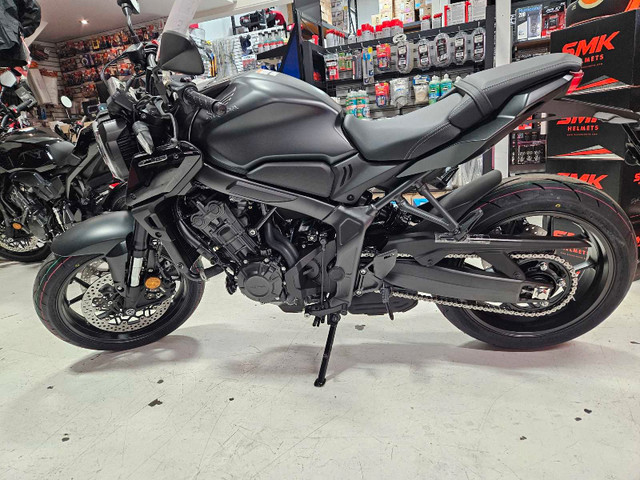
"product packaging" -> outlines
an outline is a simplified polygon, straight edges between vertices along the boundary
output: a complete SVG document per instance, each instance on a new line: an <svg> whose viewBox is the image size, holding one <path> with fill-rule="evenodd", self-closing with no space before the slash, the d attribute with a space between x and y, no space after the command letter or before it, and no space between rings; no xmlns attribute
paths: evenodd
<svg viewBox="0 0 640 480"><path fill-rule="evenodd" d="M516 21L516 39L518 42L541 38L542 30L542 5L535 5L533 6L518 8L515 15Z"/></svg>
<svg viewBox="0 0 640 480"><path fill-rule="evenodd" d="M468 36L464 31L460 31L453 37L454 51L454 57L453 55L454 62L458 65L462 65L467 61L468 57L468 49L467 44L468 40Z"/></svg>
<svg viewBox="0 0 640 480"><path fill-rule="evenodd" d="M434 41L435 45L435 51L434 62L433 62L436 67L445 67L450 65L452 61L453 53L453 49L451 45L451 40L449 36L445 33L441 33L436 36Z"/></svg>
<svg viewBox="0 0 640 480"><path fill-rule="evenodd" d="M374 69L373 48L370 46L363 50L362 55L362 76L363 84L369 85L374 83Z"/></svg>
<svg viewBox="0 0 640 480"><path fill-rule="evenodd" d="M326 76L328 80L339 80L339 65L338 63L339 59L338 55L334 54L329 54L325 56Z"/></svg>
<svg viewBox="0 0 640 480"><path fill-rule="evenodd" d="M402 41L397 44L397 68L399 72L404 73L410 73L413 69L413 44L410 42Z"/></svg>
<svg viewBox="0 0 640 480"><path fill-rule="evenodd" d="M410 99L409 84L409 78L398 78L390 81L390 91L391 99L390 104L398 108L401 108L408 105Z"/></svg>
<svg viewBox="0 0 640 480"><path fill-rule="evenodd" d="M431 58L430 54L431 46L431 42L424 38L420 39L417 45L418 59L418 68L425 70L429 69L431 66Z"/></svg>
<svg viewBox="0 0 640 480"><path fill-rule="evenodd" d="M483 27L479 27L473 31L471 35L472 47L471 58L474 62L479 63L484 61L486 52L486 31Z"/></svg>
<svg viewBox="0 0 640 480"><path fill-rule="evenodd" d="M391 50L390 45L385 43L386 44L381 44L376 46L377 65L378 69L382 71L386 71L390 70L391 66Z"/></svg>
<svg viewBox="0 0 640 480"><path fill-rule="evenodd" d="M542 13L542 37L549 37L552 32L563 29L565 28L566 18L566 10L564 2L556 2L544 7Z"/></svg>
<svg viewBox="0 0 640 480"><path fill-rule="evenodd" d="M362 51L358 50L352 51L352 77L355 81L355 79L362 79Z"/></svg>
<svg viewBox="0 0 640 480"><path fill-rule="evenodd" d="M380 82L375 85L376 103L377 107L385 107L389 106L390 98L390 86L388 82Z"/></svg>
<svg viewBox="0 0 640 480"><path fill-rule="evenodd" d="M447 26L455 25L465 23L469 21L469 17L470 1L464 1L457 3L453 4L444 6L444 25Z"/></svg>
<svg viewBox="0 0 640 480"><path fill-rule="evenodd" d="M476 21L485 20L486 16L487 0L471 0L471 6L469 16L469 21Z"/></svg>
<svg viewBox="0 0 640 480"><path fill-rule="evenodd" d="M423 75L416 75L413 79L413 85L415 101L416 104L424 104L428 103L429 97L429 85L430 77L427 75L421 74Z"/></svg>

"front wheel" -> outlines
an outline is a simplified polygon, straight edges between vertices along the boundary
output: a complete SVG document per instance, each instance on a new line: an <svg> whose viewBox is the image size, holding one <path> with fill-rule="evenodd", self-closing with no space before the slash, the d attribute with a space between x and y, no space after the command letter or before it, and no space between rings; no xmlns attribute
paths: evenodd
<svg viewBox="0 0 640 480"><path fill-rule="evenodd" d="M169 334L183 324L194 311L201 299L204 291L204 282L197 282L178 276L175 270L171 273L159 275L147 284L154 288L143 287L138 308L125 310L117 304L123 299L115 290L108 263L100 256L56 257L52 255L45 262L38 273L33 290L33 300L38 315L47 329L66 342L85 348L99 350L125 350L152 343Z"/></svg>
<svg viewBox="0 0 640 480"><path fill-rule="evenodd" d="M446 306L439 306L442 313L459 329L477 339L501 348L516 349L542 348L571 340L591 330L609 316L623 300L629 289L635 273L637 261L637 249L631 224L624 212L611 198L586 183L547 176L528 176L508 180L478 203L475 208L483 210L483 217L472 233L500 235L584 236L592 246L585 250L559 250L549 253L569 262L578 275L577 288L572 300L566 303L567 287L563 288L569 279L564 262L524 260L518 262L528 278L555 284L557 293L546 302L510 305L484 305L513 311L514 315ZM491 265L471 260L456 260L471 267L492 271ZM554 301L563 307L553 311Z"/></svg>
<svg viewBox="0 0 640 480"><path fill-rule="evenodd" d="M33 235L27 232L23 229L12 229L11 235L7 235L6 228L0 227L0 257L10 260L28 263L40 262L47 258L50 253L50 248L49 243L43 242Z"/></svg>

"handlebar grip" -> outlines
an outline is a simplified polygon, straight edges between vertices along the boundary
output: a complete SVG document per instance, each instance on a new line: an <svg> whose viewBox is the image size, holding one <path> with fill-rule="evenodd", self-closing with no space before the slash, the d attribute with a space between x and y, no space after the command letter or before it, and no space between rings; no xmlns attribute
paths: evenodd
<svg viewBox="0 0 640 480"><path fill-rule="evenodd" d="M17 106L15 108L16 112L19 113L29 108L35 104L36 103L34 100L30 99L21 103Z"/></svg>
<svg viewBox="0 0 640 480"><path fill-rule="evenodd" d="M206 110L219 118L227 113L227 108L225 104L217 100L211 98L199 93L194 87L185 89L183 96L184 100L192 106L197 108Z"/></svg>

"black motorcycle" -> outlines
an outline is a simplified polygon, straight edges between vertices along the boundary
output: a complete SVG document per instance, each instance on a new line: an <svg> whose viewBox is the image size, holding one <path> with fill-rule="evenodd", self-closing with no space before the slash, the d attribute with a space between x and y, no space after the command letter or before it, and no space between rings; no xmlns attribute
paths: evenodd
<svg viewBox="0 0 640 480"><path fill-rule="evenodd" d="M50 244L54 237L66 230L73 224L108 210L117 210L125 207L126 187L114 179L104 162L96 143L92 128L76 126L77 140L75 144L63 140L50 130L37 128L20 128L19 117L21 112L33 107L37 102L26 86L18 84L18 79L13 72L7 71L1 76L2 92L18 88L25 90L19 94L25 100L15 107L6 107L0 98L2 121L0 125L0 212L2 219L0 226L0 257L23 262L35 262L44 260L50 254Z"/></svg>
<svg viewBox="0 0 640 480"><path fill-rule="evenodd" d="M316 327L326 322L330 328L317 385L322 387L338 322L347 313L391 316L412 309L419 301L434 303L456 327L478 339L503 348L539 348L568 341L594 328L614 311L629 290L637 261L634 231L624 211L608 196L583 182L551 175L522 176L503 180L496 170L436 200L430 186L445 183L447 172L486 151L534 113L589 116L621 124L628 132L633 150L640 145L635 129L640 116L633 112L561 99L581 79L581 59L564 53L539 57L468 76L438 103L390 120L364 121L346 115L324 92L287 75L259 69L228 81L197 86L182 75L166 85L161 79L163 69L196 76L204 71L197 49L187 36L166 30L159 54L153 44L135 44L124 53L144 81L144 91L119 90L93 126L113 175L128 180L127 210L84 221L53 241L53 256L42 266L33 289L35 308L45 326L64 341L90 349L123 350L154 342L175 330L193 313L202 296L206 278L225 274L228 293L239 292L253 301L278 305L284 312L303 312ZM408 203L403 194L417 190L429 201L419 209ZM119 1L127 15L132 11L128 1ZM213 266L203 269L199 257L205 257Z"/></svg>

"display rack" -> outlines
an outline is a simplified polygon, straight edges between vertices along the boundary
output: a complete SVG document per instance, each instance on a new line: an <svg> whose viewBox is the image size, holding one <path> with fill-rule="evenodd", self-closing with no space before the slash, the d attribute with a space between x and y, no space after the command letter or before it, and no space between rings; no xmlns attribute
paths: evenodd
<svg viewBox="0 0 640 480"><path fill-rule="evenodd" d="M66 94L76 101L83 101L98 98L96 82L100 81L100 74L105 64L117 57L130 45L130 35L125 29L116 29L89 36L82 37L57 44L57 50L59 55L63 86ZM134 28L142 39L149 40L156 38L163 31L165 19L161 19L134 25ZM129 77L131 73L131 66L128 61L124 60L115 65L108 74L124 79Z"/></svg>
<svg viewBox="0 0 640 480"><path fill-rule="evenodd" d="M545 172L546 164L547 138L546 140L547 126L546 122L540 120L543 116L534 118L528 123L512 132L509 137L509 175L516 175ZM544 36L539 38L517 41L514 34L512 46L512 61L515 62L538 56L550 54L551 36ZM513 12L514 16L518 7L526 7L538 4L544 7L554 4L558 4L563 0L541 0L513 4Z"/></svg>
<svg viewBox="0 0 640 480"><path fill-rule="evenodd" d="M454 80L458 75L463 77L472 73L493 67L495 35L495 10L491 7L487 7L487 19L422 31L405 32L408 41L414 43L414 67L417 47L415 44L421 39L433 40L440 32L452 36L461 31L470 32L477 28L483 27L486 32L486 45L485 60L479 64L469 61L462 65L452 65L445 67L432 67L426 70L415 67L409 72L403 74L397 70L397 49L393 42L393 37L389 37L325 48L325 52L329 53L350 52L377 45L387 43L391 45L391 51L390 70L382 71L376 67L374 73L375 82L391 80L395 78L411 78L418 74L439 75L446 73ZM325 79L327 92L332 96L338 99L339 103L344 106L347 93L355 88L365 90L369 98L371 114L372 118L388 117L406 113L425 106L425 104L416 104L412 92L409 104L403 107L376 107L375 102L375 84L364 85L361 79L352 79L350 72L341 72L341 79L329 80ZM412 27L409 23L408 30Z"/></svg>

